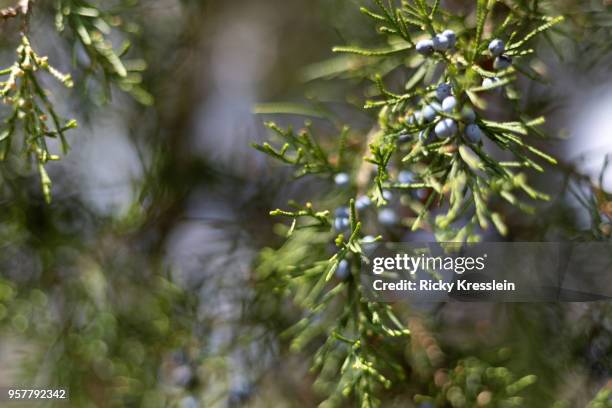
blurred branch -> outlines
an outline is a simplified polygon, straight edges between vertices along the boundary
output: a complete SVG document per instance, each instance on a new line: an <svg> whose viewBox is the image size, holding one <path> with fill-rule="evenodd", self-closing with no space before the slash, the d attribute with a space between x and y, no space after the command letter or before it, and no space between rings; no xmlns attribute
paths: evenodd
<svg viewBox="0 0 612 408"><path fill-rule="evenodd" d="M0 9L0 18L6 19L18 16L20 14L24 15L28 14L29 10L30 0L19 0L15 6L11 6Z"/></svg>

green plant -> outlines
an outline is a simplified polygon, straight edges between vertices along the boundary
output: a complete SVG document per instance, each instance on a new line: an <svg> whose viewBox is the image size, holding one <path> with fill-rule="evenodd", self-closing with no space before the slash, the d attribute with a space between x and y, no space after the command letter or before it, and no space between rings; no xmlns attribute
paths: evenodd
<svg viewBox="0 0 612 408"><path fill-rule="evenodd" d="M537 35L562 22L563 18L544 15L537 2L476 1L475 24L465 16L452 14L440 8L440 2L402 1L400 6L375 0L376 9L361 7L361 11L378 25L378 31L386 38L386 46L372 49L349 45L333 48L336 53L354 54L368 60L332 75L370 78L378 95L364 103L366 111L376 111L376 124L368 135L356 134L343 127L337 146L321 146L309 125L299 133L268 123L278 139L255 148L296 169L296 176L314 175L332 180L337 173L349 172L351 185L334 189L303 206L293 203L294 211L276 210L270 214L291 218L291 225L286 231L287 241L280 249L263 251L258 268L260 286L273 288L293 297L305 315L288 332L294 349L304 350L320 336L325 339L315 353L313 369L320 373L316 384L332 405L353 394L363 408L378 405L385 391L400 386L409 374L401 356L403 345L410 341L411 332L392 306L366 300L358 278L363 242L372 240L367 234L394 240L404 231L423 229L432 233L438 241L475 242L492 223L501 235L509 233L500 210L502 201L531 215L536 209L528 200L546 200L550 198L527 183L527 171L544 172L544 163L555 165L557 160L531 144L530 137L547 138L539 128L545 117L529 117L522 109L516 80L520 75L534 81L544 80L533 68L532 60L537 58L532 44ZM499 392L491 389L485 397L501 406L519 406L524 402L515 394L534 381L533 375L516 387L506 382ZM461 382L453 386L457 397L447 397L451 406L466 406L465 395L478 396ZM353 263L351 280L333 279L338 266L346 261ZM377 208L357 211L355 203L365 192ZM489 119L491 103L504 107L504 121ZM349 205L346 231L340 216L329 208ZM514 158L500 161L500 152L508 152ZM399 83L398 72L408 80ZM371 177L371 165L375 165L376 173ZM411 178L399 176L410 171ZM336 243L331 252L328 243ZM378 220L371 215L378 210Z"/></svg>
<svg viewBox="0 0 612 408"><path fill-rule="evenodd" d="M51 152L47 142L48 138L60 138L62 151L66 155L69 146L65 135L66 131L76 127L76 120L63 121L56 112L47 92L43 89L38 72L45 71L53 76L65 86L72 87L73 83L70 75L65 75L49 65L48 58L39 56L32 48L27 37L23 34L21 44L17 49L17 60L10 68L0 71L0 75L7 75L7 80L1 83L0 95L4 104L9 105L12 111L5 121L5 129L0 136L0 141L3 145L0 160L4 160L11 151L11 143L17 131L21 128L24 140L22 153L35 161L39 172L43 193L48 203L51 199L51 182L44 165L51 160L59 160L59 156Z"/></svg>
<svg viewBox="0 0 612 408"><path fill-rule="evenodd" d="M29 22L32 9L38 6L27 0L23 0L18 6L4 9L2 14L4 18L19 18L21 22L20 44L16 48L17 59L10 67L0 70L0 77L6 77L0 84L0 100L10 110L4 121L4 128L0 134L0 160L6 160L10 155L25 156L28 162L34 162L38 170L45 201L51 202L51 181L45 166L50 161L60 160L60 156L48 141L59 138L62 154L68 154L69 144L66 132L77 127L76 119L63 120L55 107L57 96L47 89L41 74L47 72L68 89L74 86L72 75L62 73L50 64L48 58L35 51L29 37L30 26ZM118 13L104 12L97 4L80 0L57 0L55 25L59 32L70 36L76 53L78 45L83 47L89 59L87 63L75 63L75 67L89 76L98 75L103 81L107 101L110 95L111 84L115 84L121 89L130 93L142 104L151 104L151 96L140 86L141 78L140 73L146 66L142 60L121 61L131 46L127 38L118 52L114 50L108 38L114 26L120 26L122 21ZM18 144L22 145L15 152L13 147ZM86 78L79 78L82 85L86 82ZM23 140L13 140L20 135Z"/></svg>

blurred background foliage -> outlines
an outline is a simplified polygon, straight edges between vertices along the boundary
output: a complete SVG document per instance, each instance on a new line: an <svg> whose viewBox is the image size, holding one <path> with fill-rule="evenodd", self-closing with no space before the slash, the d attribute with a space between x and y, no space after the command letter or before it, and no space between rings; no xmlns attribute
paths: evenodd
<svg viewBox="0 0 612 408"><path fill-rule="evenodd" d="M350 124L352 137L365 137L377 119L360 110L366 97L376 91L371 74L386 69L368 58L331 55L333 45L378 45L379 40L356 0L203 0L107 1L62 0L32 3L25 29L21 17L0 19L0 59L3 68L13 64L23 29L35 49L62 72L71 73L74 89L43 78L55 110L64 118L75 118L80 126L66 134L72 151L45 167L53 183L51 204L46 204L36 169L24 161L26 138L13 140L14 151L0 165L0 387L68 387L71 406L207 407L212 406L315 406L328 397L332 377L318 383L309 369L312 352L327 340L325 320L317 323L302 344L291 343L285 331L302 317L301 311L279 294L279 285L261 284L260 276L302 258L315 257L299 246L285 250L285 258L268 256L284 242L285 227L269 216L268 210L284 206L289 198L302 202L333 192L331 180L309 178L291 184L292 175L249 147L267 138L262 119L273 119L283 125L303 126L303 112L309 115L323 143L334 143L342 124ZM385 406L487 406L489 396L481 390L516 391L516 379L538 377L515 406L552 407L608 407L612 382L612 311L608 302L577 304L464 304L400 307L399 314L413 335L394 344L393 355L403 355L408 377L379 395ZM521 81L524 110L548 116L547 133L561 138L554 143L559 169L540 176L535 182L554 197L540 207L535 217L515 211L504 215L513 239L530 241L570 239L609 240L612 184L603 158L612 150L611 5L605 0L541 1L544 10L568 17L565 23L539 44L538 51L549 84ZM474 13L468 2L448 0L441 4L456 13ZM319 235L306 239L326 252L329 241ZM355 400L332 399L333 404L354 406ZM58 155L62 146L52 139L49 150ZM11 106L2 106L2 119L9 117Z"/></svg>

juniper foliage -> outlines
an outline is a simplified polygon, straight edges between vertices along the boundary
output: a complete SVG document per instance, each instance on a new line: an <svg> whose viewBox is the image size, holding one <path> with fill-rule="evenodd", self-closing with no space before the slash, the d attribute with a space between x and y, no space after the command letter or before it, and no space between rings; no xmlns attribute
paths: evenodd
<svg viewBox="0 0 612 408"><path fill-rule="evenodd" d="M521 233L535 240L560 229L575 240L609 240L612 233L612 197L604 188L605 165L597 182L547 153L552 142L543 130L545 109L527 109L532 95L519 95L518 89L548 81L535 45L544 43L561 57L588 66L605 63L611 16L601 1L474 1L465 14L444 9L446 2L420 0L395 2L375 1L362 10L360 24L378 28L378 42L369 48L348 43L335 48L336 57L303 70L304 80L365 90L357 99L348 91L346 101L373 119L370 132L344 126L327 104L265 104L255 110L260 113L301 113L316 119L297 131L269 123L273 139L255 147L291 168L297 178L318 179L323 191L273 212L282 244L256 229L248 244L265 246L245 281L225 281L226 259L241 258L230 244L229 255L213 248L214 262L199 262L199 286L185 290L168 266L168 243L185 221L201 187L233 188L230 203L239 207L239 241L255 221L265 223L257 205L272 201L277 186L268 186L238 205L236 196L252 189L250 178L242 184L225 168L213 170L192 148L190 123L200 114L197 89L204 65L175 50L190 49L206 36L211 6L233 2L179 1L176 39L156 24L135 41L142 28L130 21L139 12L150 17L159 3L132 1L59 0L52 2L19 0L18 6L1 10L2 23L20 35L4 37L11 51L2 74L3 109L0 230L0 327L3 337L27 343L28 354L16 356L24 384L69 388L71 404L78 406L193 406L196 398L205 406L242 404L254 398L277 402L263 389L264 375L247 386L233 386L231 357L248 351L255 355L254 371L272 369L274 379L288 367L316 391L324 406L360 405L455 406L582 406L568 391L567 378L590 376L598 387L581 390L593 408L609 406L610 388L597 376L610 371L610 310L607 304L587 305L581 319L560 305L499 305L494 312L512 322L511 331L498 333L502 340L480 341L481 326L450 327L440 316L445 306L436 305L435 313L366 301L357 275L365 242L406 239L425 231L427 239L473 241L494 230L509 239ZM117 97L117 88L149 108L136 108L130 126L140 138L145 179L126 215L102 216L76 196L55 193L53 206L29 191L28 164L36 166L47 201L53 192L47 171L71 143L83 143L63 101L94 107L97 114ZM456 48L424 57L415 52L416 43L449 29L456 33ZM562 175L561 190L550 197L529 185L542 172ZM492 38L501 38L513 65L497 71L487 46ZM458 109L446 111L436 108L438 83L450 83ZM70 50L63 62L36 34L51 32ZM285 344L312 363L313 377L302 375L285 353ZM332 138L322 137L317 119L329 119L338 128ZM446 138L428 138L451 119L458 132ZM245 307L228 318L218 310L229 298ZM433 104L433 121L425 123L414 114ZM586 230L579 225L576 213L587 214L590 224ZM350 184L333 184L338 174L350 174ZM482 131L474 138L464 130L470 123ZM168 372L181 374L178 386L166 377ZM567 208L570 200L581 204L581 211ZM269 367L264 361L271 353L276 360ZM473 119L463 111L466 106L476 112ZM238 335L224 344L230 329ZM151 57L149 68L139 55ZM298 390L291 389L293 404Z"/></svg>
<svg viewBox="0 0 612 408"><path fill-rule="evenodd" d="M291 341L292 349L313 353L312 369L319 374L314 386L326 398L322 406L334 406L351 397L362 407L378 406L388 395L413 395L415 403L442 406L530 406L521 394L538 379L533 373L519 378L504 366L496 367L475 358L460 359L448 372L436 370L446 358L418 314L403 308L368 301L364 296L358 274L364 241L403 239L405 232L427 230L439 241L476 242L492 227L503 237L510 233L502 215L513 207L531 216L538 209L534 202L551 200L550 196L532 187L528 181L529 172L543 172L557 164L557 160L537 146L552 140L540 128L546 122L543 116L531 117L523 110L517 79L547 83L537 69L535 42L565 20L540 2L476 1L475 20L442 9L441 2L403 1L399 4L376 0L373 7L360 8L383 38L383 45L373 48L351 45L335 46L335 53L354 55L354 59L336 58L305 71L308 80L370 79L372 85L362 109L375 112L376 124L368 134L359 134L344 127L336 145L320 147L309 128L296 132L268 122L277 137L255 148L296 169L296 177L311 174L332 181L335 174L341 171L352 175L349 188L335 188L302 207L294 203L297 211L273 210L270 215L292 218L291 225L285 232L288 240L278 249L264 251L259 260L258 281L262 291L272 287L302 308L301 319L284 333ZM456 43L447 50L423 51L416 45L449 29L455 31ZM491 40L501 38L505 44L504 56L511 64L498 70L488 47ZM334 230L334 208L349 206L349 231ZM395 227L376 222L375 212L392 207L401 215ZM449 84L455 99L453 109L443 109L436 93L440 84ZM341 259L353 263L352 276L346 281L333 277ZM356 211L355 200L366 194L376 207ZM484 140L475 140L464 132L471 123L479 127ZM436 374L435 386L422 394L423 378ZM400 182L397 175L403 170L415 175L412 182ZM503 121L490 107L503 106ZM418 363L419 353L424 354L425 364ZM406 390L406 378L415 379Z"/></svg>
<svg viewBox="0 0 612 408"><path fill-rule="evenodd" d="M16 46L17 57L13 65L0 71L0 76L5 78L0 84L1 102L11 110L4 120L4 128L0 135L0 160L4 160L13 155L25 157L29 163L34 162L40 177L42 191L47 202L51 202L51 180L44 165L49 161L60 160L60 156L48 141L59 138L62 154L68 154L69 144L66 133L78 126L75 119L64 120L55 107L57 96L52 94L41 77L46 72L67 88L72 88L74 84L72 75L62 73L51 65L47 57L38 53L32 45L29 36L31 15L36 7L43 7L26 0L19 2L19 6L5 9L4 17L21 19L20 42ZM103 10L95 3L79 0L60 0L55 3L55 25L58 33L66 35L73 45L74 53L84 52L87 56L86 62L74 57L74 66L79 74L79 84L86 84L88 76L97 76L103 83L106 101L110 96L111 87L116 86L132 95L143 104L151 104L151 96L140 86L141 78L140 73L146 66L142 60L122 61L122 57L129 51L131 42L126 37L120 50L114 50L109 38L115 27L124 25L118 11L112 12ZM21 140L14 140L21 130Z"/></svg>

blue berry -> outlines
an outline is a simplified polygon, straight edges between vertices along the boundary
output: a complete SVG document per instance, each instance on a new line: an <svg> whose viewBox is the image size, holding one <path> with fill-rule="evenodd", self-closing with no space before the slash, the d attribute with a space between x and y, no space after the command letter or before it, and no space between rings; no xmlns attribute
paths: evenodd
<svg viewBox="0 0 612 408"><path fill-rule="evenodd" d="M512 58L508 56L504 55L503 55L496 57L494 61L494 69L499 70L504 70L508 68L512 65Z"/></svg>
<svg viewBox="0 0 612 408"><path fill-rule="evenodd" d="M404 133L398 137L398 143L400 144L404 144L410 142L413 138L412 134Z"/></svg>
<svg viewBox="0 0 612 408"><path fill-rule="evenodd" d="M351 273L351 269L350 264L346 259L342 259L339 263L338 266L335 271L335 275L337 279L341 280L345 280L349 277Z"/></svg>
<svg viewBox="0 0 612 408"><path fill-rule="evenodd" d="M427 122L432 122L436 117L441 108L440 104L436 102L432 102L432 103L423 107L422 111L422 115L423 119Z"/></svg>
<svg viewBox="0 0 612 408"><path fill-rule="evenodd" d="M338 217L334 219L334 228L336 232L344 232L348 230L350 226L350 222L349 218L343 217Z"/></svg>
<svg viewBox="0 0 612 408"><path fill-rule="evenodd" d="M388 190L383 190L382 193L383 198L388 201L392 200L393 198L393 194Z"/></svg>
<svg viewBox="0 0 612 408"><path fill-rule="evenodd" d="M429 105L428 105L423 108L422 113L423 111L423 116L426 122L430 122L434 120L437 115L437 112Z"/></svg>
<svg viewBox="0 0 612 408"><path fill-rule="evenodd" d="M412 125L419 124L422 122L421 112L417 111L416 110L408 119L408 124Z"/></svg>
<svg viewBox="0 0 612 408"><path fill-rule="evenodd" d="M335 217L344 218L348 218L350 213L350 211L348 207L339 207L335 209Z"/></svg>
<svg viewBox="0 0 612 408"><path fill-rule="evenodd" d="M423 200L427 198L428 196L428 190L426 189L418 189L415 191L415 195L418 199Z"/></svg>
<svg viewBox="0 0 612 408"><path fill-rule="evenodd" d="M335 184L343 187L348 185L350 181L350 176L346 173L339 173L335 175L334 180Z"/></svg>
<svg viewBox="0 0 612 408"><path fill-rule="evenodd" d="M482 86L485 87L490 87L494 85L496 83L500 81L500 79L496 77L491 78L487 77L485 77L482 82Z"/></svg>
<svg viewBox="0 0 612 408"><path fill-rule="evenodd" d="M435 128L435 132L438 138L443 139L453 136L457 131L457 126L454 120L449 118L445 118L436 124Z"/></svg>
<svg viewBox="0 0 612 408"><path fill-rule="evenodd" d="M387 226L391 226L397 224L398 220L398 217L394 210L393 210L389 208L384 208L379 211L378 218L379 222L383 225Z"/></svg>
<svg viewBox="0 0 612 408"><path fill-rule="evenodd" d="M424 144L426 144L432 140L432 138L429 131L425 129L419 132L419 140Z"/></svg>
<svg viewBox="0 0 612 408"><path fill-rule="evenodd" d="M361 211L367 208L371 205L371 201L369 197L365 195L358 197L356 201L355 202L355 208L359 211Z"/></svg>
<svg viewBox="0 0 612 408"><path fill-rule="evenodd" d="M448 29L442 32L442 33L449 41L449 47L451 48L455 46L456 44L456 40L457 40L455 32L452 30Z"/></svg>
<svg viewBox="0 0 612 408"><path fill-rule="evenodd" d="M429 56L433 54L434 50L434 45L432 40L428 39L426 39L419 41L416 45L416 51L420 54L425 56Z"/></svg>
<svg viewBox="0 0 612 408"><path fill-rule="evenodd" d="M457 105L457 101L455 97L453 96L448 96L443 100L442 105L442 110L445 112L449 113L453 111Z"/></svg>
<svg viewBox="0 0 612 408"><path fill-rule="evenodd" d="M463 120L468 123L472 123L475 121L476 117L474 110L467 106L464 106L461 112L461 115Z"/></svg>
<svg viewBox="0 0 612 408"><path fill-rule="evenodd" d="M450 47L450 42L448 38L444 35L442 34L438 34L433 38L433 42L434 50L443 52L444 51L448 50Z"/></svg>
<svg viewBox="0 0 612 408"><path fill-rule="evenodd" d="M370 243L375 242L375 237L371 235L367 235L363 237L361 241L364 243Z"/></svg>
<svg viewBox="0 0 612 408"><path fill-rule="evenodd" d="M465 128L465 135L470 142L475 143L479 143L482 139L484 135L483 131L481 129L478 125L472 123L472 124L467 125Z"/></svg>
<svg viewBox="0 0 612 408"><path fill-rule="evenodd" d="M492 55L496 57L502 55L505 50L505 45L503 41L499 39L495 39L490 42L488 48Z"/></svg>
<svg viewBox="0 0 612 408"><path fill-rule="evenodd" d="M413 183L415 179L415 174L410 171L405 170L400 172L399 171L398 178L399 183L404 184L409 184Z"/></svg>
<svg viewBox="0 0 612 408"><path fill-rule="evenodd" d="M436 89L436 97L441 103L446 97L451 96L452 90L451 85L447 83L440 83Z"/></svg>

